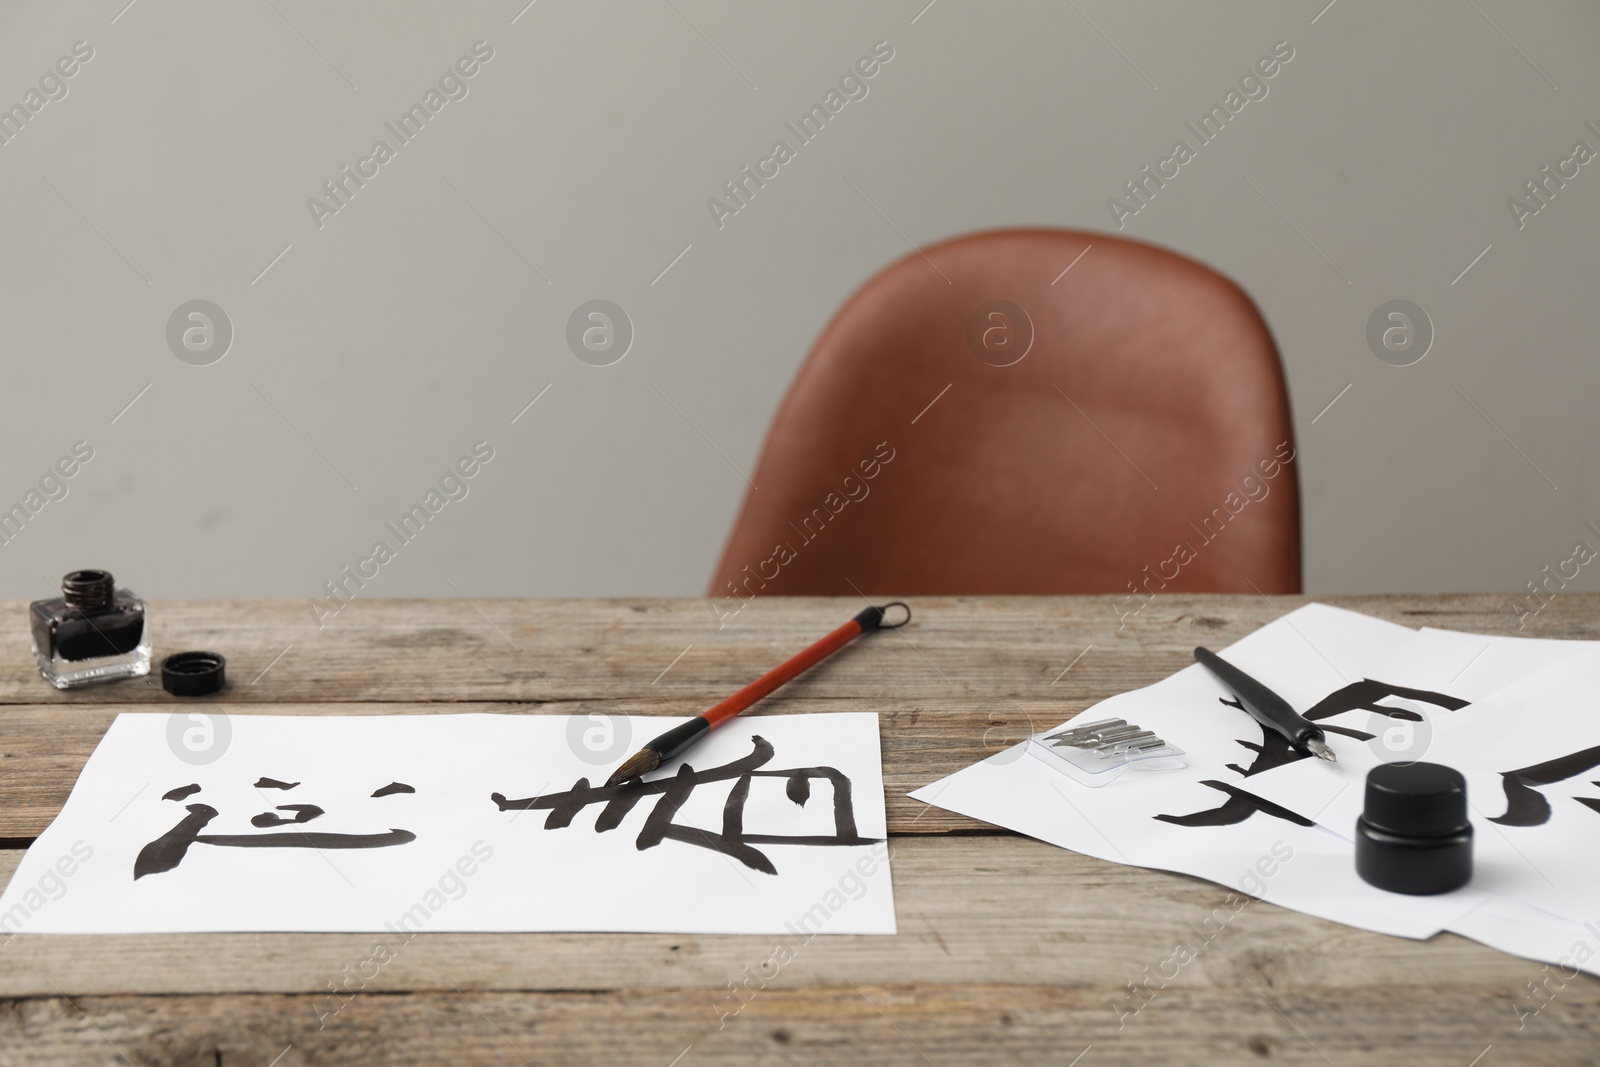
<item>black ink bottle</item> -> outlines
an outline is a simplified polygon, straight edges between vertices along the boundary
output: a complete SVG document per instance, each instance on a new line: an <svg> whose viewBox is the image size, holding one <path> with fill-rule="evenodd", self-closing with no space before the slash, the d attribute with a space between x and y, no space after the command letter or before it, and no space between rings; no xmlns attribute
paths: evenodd
<svg viewBox="0 0 1600 1067"><path fill-rule="evenodd" d="M33 651L42 676L58 689L148 674L152 650L146 626L146 604L128 589L117 589L111 573L100 570L81 570L68 573L62 581L62 597L34 602L30 608Z"/></svg>
<svg viewBox="0 0 1600 1067"><path fill-rule="evenodd" d="M1364 810L1356 825L1355 860L1359 877L1377 888L1412 895L1430 895L1450 892L1466 884L1472 875L1473 828L1469 819L1464 775L1452 768L1431 762L1381 764L1370 771L1366 781Z"/></svg>

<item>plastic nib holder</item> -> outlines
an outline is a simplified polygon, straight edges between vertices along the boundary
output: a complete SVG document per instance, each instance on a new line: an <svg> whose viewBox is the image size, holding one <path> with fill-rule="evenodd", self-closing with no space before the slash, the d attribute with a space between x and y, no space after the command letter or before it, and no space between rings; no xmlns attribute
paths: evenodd
<svg viewBox="0 0 1600 1067"><path fill-rule="evenodd" d="M1430 895L1450 892L1466 884L1471 877L1473 829L1467 815L1466 783L1460 772L1443 765L1419 762L1384 764L1374 768L1367 776L1364 811L1357 821L1355 854L1357 871L1364 880L1377 888L1412 895Z"/></svg>
<svg viewBox="0 0 1600 1067"><path fill-rule="evenodd" d="M1168 744L1151 732L1118 718L1067 726L1053 732L1031 735L1026 746L1029 754L1084 785L1095 788L1110 784L1126 772L1171 770L1187 766L1182 750Z"/></svg>

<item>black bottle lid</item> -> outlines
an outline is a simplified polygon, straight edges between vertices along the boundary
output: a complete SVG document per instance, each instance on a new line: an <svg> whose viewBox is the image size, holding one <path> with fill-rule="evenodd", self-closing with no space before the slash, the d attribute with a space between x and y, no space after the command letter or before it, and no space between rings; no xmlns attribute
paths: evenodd
<svg viewBox="0 0 1600 1067"><path fill-rule="evenodd" d="M1464 777L1459 771L1439 764L1416 762L1382 764L1372 769L1366 780L1363 817L1371 827L1387 833L1410 837L1439 837L1457 834L1469 827Z"/></svg>
<svg viewBox="0 0 1600 1067"><path fill-rule="evenodd" d="M225 657L218 653L206 651L189 651L170 655L161 662L162 686L168 693L179 696L199 696L211 694L223 688L225 681Z"/></svg>

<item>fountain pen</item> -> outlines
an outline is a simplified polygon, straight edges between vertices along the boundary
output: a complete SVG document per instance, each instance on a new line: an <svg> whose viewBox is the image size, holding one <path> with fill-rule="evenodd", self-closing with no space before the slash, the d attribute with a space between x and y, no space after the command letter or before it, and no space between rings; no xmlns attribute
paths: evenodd
<svg viewBox="0 0 1600 1067"><path fill-rule="evenodd" d="M1193 657L1233 691L1244 710L1263 727L1281 735L1297 748L1330 762L1337 762L1336 755L1327 744L1324 731L1296 711L1287 701L1258 680L1203 647L1196 647Z"/></svg>

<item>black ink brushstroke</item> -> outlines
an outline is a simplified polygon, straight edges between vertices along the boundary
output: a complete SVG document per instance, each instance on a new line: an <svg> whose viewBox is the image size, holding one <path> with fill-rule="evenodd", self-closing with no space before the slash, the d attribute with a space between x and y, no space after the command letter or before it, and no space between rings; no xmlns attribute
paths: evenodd
<svg viewBox="0 0 1600 1067"><path fill-rule="evenodd" d="M415 788L407 784L398 782L391 782L391 783L373 792L370 797L377 798L394 794L407 793L416 793Z"/></svg>
<svg viewBox="0 0 1600 1067"><path fill-rule="evenodd" d="M1260 743L1242 740L1236 741L1240 746L1254 751L1258 755L1248 768L1242 768L1235 764L1227 764L1229 768L1247 777L1291 763L1305 757L1303 753L1293 747L1286 738L1274 731L1263 730L1263 737ZM1219 699L1220 703L1243 711L1243 704L1237 700Z"/></svg>
<svg viewBox="0 0 1600 1067"><path fill-rule="evenodd" d="M568 828L578 812L593 804L604 803L595 825L596 833L614 829L641 800L651 795L658 798L634 844L640 852L667 840L673 840L722 853L752 869L770 874L778 873L770 860L753 844L786 844L825 846L870 844L878 840L859 837L854 814L851 780L835 768L819 767L761 770L775 753L772 744L756 735L751 754L718 767L699 772L684 763L674 775L648 782L636 779L613 786L593 787L587 778L581 778L566 792L512 800L497 792L490 795L500 811L538 809L549 810L544 829ZM810 779L827 778L834 788L834 835L781 835L745 834L742 817L753 777L787 778L786 793L792 801L803 804L810 795ZM673 820L694 789L709 782L735 780L724 806L722 832L677 824Z"/></svg>
<svg viewBox="0 0 1600 1067"><path fill-rule="evenodd" d="M634 779L612 787L591 787L587 778L580 778L569 792L512 800L499 793L490 794L500 811L512 810L547 809L551 812L545 823L545 829L557 829L569 826L576 814L592 803L607 799L620 807L622 811L610 822L614 827L640 799L666 792L672 779L666 778L646 782L641 779ZM757 735L753 739L753 753L719 767L695 774L697 784L734 779L760 768L774 755L773 746ZM612 810L611 803L600 817L605 818Z"/></svg>
<svg viewBox="0 0 1600 1067"><path fill-rule="evenodd" d="M1188 827L1236 825L1258 812L1307 827L1316 825L1313 820L1307 819L1288 809L1239 788L1214 780L1202 780L1200 784L1216 789L1228 795L1229 799L1216 808L1181 816L1161 814L1154 816L1157 820Z"/></svg>
<svg viewBox="0 0 1600 1067"><path fill-rule="evenodd" d="M723 853L760 872L775 875L777 870L763 853L742 841L742 809L748 795L750 776L746 775L736 780L724 808L724 832L720 835L699 828L676 826L672 820L697 785L692 767L684 763L669 781L668 787L650 813L636 842L636 848L641 851L654 847L669 838Z"/></svg>
<svg viewBox="0 0 1600 1067"><path fill-rule="evenodd" d="M1507 802L1507 812L1489 820L1505 826L1524 827L1542 825L1549 821L1552 813L1548 799L1531 786L1546 785L1577 776L1600 765L1600 746L1595 746L1528 767L1502 773L1503 786Z"/></svg>
<svg viewBox="0 0 1600 1067"><path fill-rule="evenodd" d="M272 812L262 812L251 819L252 825L261 828L308 822L324 814L325 810L315 804L289 804L277 806L277 811L294 811L294 817L287 819Z"/></svg>
<svg viewBox="0 0 1600 1067"><path fill-rule="evenodd" d="M1575 800L1600 814L1600 798L1584 797L1574 797Z"/></svg>
<svg viewBox="0 0 1600 1067"><path fill-rule="evenodd" d="M202 803L186 805L187 815L167 832L144 846L135 859L133 877L135 881L147 875L171 871L180 864L193 844L249 848L369 849L405 844L417 839L413 832L391 827L387 833L362 834L310 833L299 830L273 834L210 835L200 833L218 814L217 809ZM251 820L253 825L262 828L308 822L324 814L324 810L313 804L279 805L278 810L295 812L294 819L285 819L272 812L262 813Z"/></svg>
<svg viewBox="0 0 1600 1067"><path fill-rule="evenodd" d="M1366 710L1404 721L1422 721L1422 716L1412 711L1383 705L1377 702L1385 697L1396 696L1430 704L1452 711L1459 710L1469 704L1467 700L1428 690L1395 685L1371 679L1363 679L1345 686L1324 698L1305 713L1305 718L1315 721L1333 717L1350 710Z"/></svg>
<svg viewBox="0 0 1600 1067"><path fill-rule="evenodd" d="M200 835L194 839L198 843L231 847L256 848L371 849L403 844L416 840L414 832L391 827L387 833L361 834L326 833L301 831L258 835Z"/></svg>
<svg viewBox="0 0 1600 1067"><path fill-rule="evenodd" d="M1246 778L1286 764L1309 758L1306 754L1293 747L1286 739L1274 732L1269 733L1264 731L1263 742L1259 744L1243 740L1236 741L1240 746L1258 752L1258 758L1247 768L1235 763L1226 764L1227 768ZM1363 741L1371 740L1374 735L1358 730L1332 725L1325 725L1321 728L1326 732L1339 734Z"/></svg>
<svg viewBox="0 0 1600 1067"><path fill-rule="evenodd" d="M1542 825L1550 820L1552 812L1548 799L1542 794L1533 789L1521 779L1508 773L1503 775L1503 787L1507 803L1506 812L1499 817L1491 817L1490 821L1501 825L1517 827L1528 827Z"/></svg>
<svg viewBox="0 0 1600 1067"><path fill-rule="evenodd" d="M1532 785L1545 785L1575 777L1600 765L1600 746L1596 746L1538 764L1504 773L1522 780Z"/></svg>
<svg viewBox="0 0 1600 1067"><path fill-rule="evenodd" d="M218 810L205 804L197 803L185 806L189 814L165 834L144 846L136 858L134 866L134 881L148 874L160 873L174 869L181 861L201 829L217 816Z"/></svg>
<svg viewBox="0 0 1600 1067"><path fill-rule="evenodd" d="M1366 710L1404 721L1421 721L1423 717L1416 712L1379 703L1384 697L1397 696L1432 704L1451 711L1467 706L1468 701L1440 693L1364 679L1342 687L1315 704L1304 716L1311 721L1322 720L1353 710ZM1202 783L1229 793L1229 799L1216 808L1180 816L1164 814L1153 816L1158 820L1188 827L1234 825L1252 816L1256 811L1309 826L1315 824L1287 809L1246 792L1210 780ZM1225 767L1246 778L1311 756L1292 746L1280 733L1262 728L1261 743L1242 740L1235 742L1257 754L1249 767L1229 762ZM1321 729L1366 741L1375 735L1353 728L1324 724ZM1241 701L1218 697L1220 703L1244 711Z"/></svg>
<svg viewBox="0 0 1600 1067"><path fill-rule="evenodd" d="M253 786L258 789L269 788L286 790L295 788L301 783L297 782L289 783L263 776Z"/></svg>
<svg viewBox="0 0 1600 1067"><path fill-rule="evenodd" d="M789 779L786 785L786 795L789 800L798 806L802 807L808 802L811 792L811 778L798 774Z"/></svg>
<svg viewBox="0 0 1600 1067"><path fill-rule="evenodd" d="M177 787L164 794L161 799L166 800L181 801L186 799L190 796L201 791L201 787L197 784L191 784L189 785Z"/></svg>

